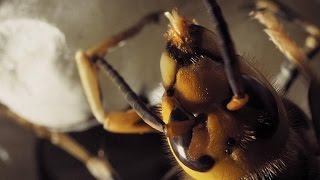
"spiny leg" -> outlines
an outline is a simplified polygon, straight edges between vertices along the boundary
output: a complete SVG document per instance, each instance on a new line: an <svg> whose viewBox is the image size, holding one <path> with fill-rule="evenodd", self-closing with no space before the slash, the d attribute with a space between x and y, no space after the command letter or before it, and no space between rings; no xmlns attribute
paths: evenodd
<svg viewBox="0 0 320 180"><path fill-rule="evenodd" d="M316 37L320 37L320 30L318 26L312 23L303 17L280 1L278 0L256 0L255 4L255 8L258 10L265 10L269 11L278 17L285 20L296 24L300 26L311 36Z"/></svg>
<svg viewBox="0 0 320 180"><path fill-rule="evenodd" d="M0 104L0 116L10 120L23 127L32 131L36 136L40 138L47 139L48 141L64 150L84 164L93 176L98 179L113 179L118 177L117 173L114 171L108 161L102 158L93 155L89 152L81 145L68 135L64 133L58 132L54 132L45 127L36 125L21 117L10 110L6 107Z"/></svg>
<svg viewBox="0 0 320 180"><path fill-rule="evenodd" d="M300 26L309 34L305 41L305 45L303 49L305 53L309 60L311 60L317 55L320 50L320 28L314 24L310 22L288 7L284 4L277 0L256 0L254 7L251 6L251 8L255 8L258 11L267 11L274 14L276 16L285 20L296 24ZM298 76L299 72L296 64L288 62L289 61L284 61L281 65L281 69L280 73L276 77L276 84L277 88L285 94L290 88L292 84Z"/></svg>
<svg viewBox="0 0 320 180"><path fill-rule="evenodd" d="M145 133L155 131L147 125L139 123L141 119L135 112L131 110L124 112L105 112L102 104L101 95L99 84L97 77L98 70L96 64L96 60L105 56L111 48L116 47L120 43L128 39L133 37L139 33L144 26L153 22L157 22L161 13L157 12L158 13L152 13L148 15L143 18L137 23L132 26L126 30L120 33L108 38L101 43L97 46L93 48L86 51L81 51L81 50L76 53L76 60L79 71L80 76L89 104L94 115L99 122L103 124L105 129L112 132L125 133Z"/></svg>
<svg viewBox="0 0 320 180"><path fill-rule="evenodd" d="M300 71L306 80L308 82L309 82L316 78L315 76L308 66L308 58L301 48L297 45L295 41L291 39L291 38L284 29L282 25L276 17L275 15L267 11L257 11L251 14L262 24L266 26L265 32L267 33L270 38L278 48L286 57L286 58L294 64L295 64L299 67Z"/></svg>

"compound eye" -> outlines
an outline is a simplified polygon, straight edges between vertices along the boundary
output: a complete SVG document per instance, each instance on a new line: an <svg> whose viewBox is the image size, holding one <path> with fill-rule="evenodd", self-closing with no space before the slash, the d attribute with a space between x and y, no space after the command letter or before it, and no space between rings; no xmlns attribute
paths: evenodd
<svg viewBox="0 0 320 180"><path fill-rule="evenodd" d="M168 128L172 133L167 133L167 138L170 145L175 155L179 160L182 163L189 168L195 171L201 172L205 172L211 169L215 162L213 158L207 155L202 156L197 159L190 157L188 153L189 146L191 142L192 136L192 130L196 123L194 119L189 118L188 114L186 114L183 110L179 108L175 108L171 113Z"/></svg>
<svg viewBox="0 0 320 180"><path fill-rule="evenodd" d="M257 122L255 129L256 134L254 135L258 138L266 138L271 137L274 133L277 127L279 119L278 114L278 108L277 103L274 96L270 90L258 81L258 80L248 76L244 75L243 75L245 82L245 87L250 97L247 107L250 108L255 111L257 115L253 118L256 118Z"/></svg>

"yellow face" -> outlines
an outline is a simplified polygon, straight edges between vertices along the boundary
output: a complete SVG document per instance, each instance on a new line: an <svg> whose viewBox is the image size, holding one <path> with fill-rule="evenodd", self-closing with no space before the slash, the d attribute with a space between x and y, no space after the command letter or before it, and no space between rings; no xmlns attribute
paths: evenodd
<svg viewBox="0 0 320 180"><path fill-rule="evenodd" d="M274 109L265 107L263 104L258 105L254 104L264 100L251 100L247 106L240 110L235 112L231 112L226 109L224 103L231 98L231 93L228 87L225 83L225 78L211 80L207 77L221 76L207 70L201 71L192 66L203 66L202 63L207 63L207 69L212 63L204 61L186 68L177 71L174 88L169 90L171 94L164 94L162 105L163 119L166 124L174 123L173 114L173 110L177 107L183 109L187 114L194 115L196 122L199 115L206 116L199 122L197 122L188 130L193 133L186 148L187 155L193 160L201 158L203 156L211 156L214 160L214 165L208 170L204 172L196 171L182 163L175 153L174 154L178 162L181 166L188 174L197 179L213 178L222 179L236 179L252 173L263 167L267 162L279 160L285 156L287 140L287 129L288 125L285 118L283 107L279 99L276 100L273 93L269 92L270 98L275 99L264 103L273 103ZM267 122L260 122L260 119L267 119ZM270 127L264 124L273 123ZM275 169L271 171L275 173L279 170ZM267 111L276 111L275 114ZM215 87L221 88L215 91ZM171 131L177 131L177 127ZM251 97L257 96L258 93Z"/></svg>
<svg viewBox="0 0 320 180"><path fill-rule="evenodd" d="M193 24L188 24L189 30L184 30L188 37L189 41L181 39L185 44L171 42L178 38L168 38L167 48L161 58L160 62L163 84L166 90L162 100L162 117L167 126L167 140L175 158L184 171L195 179L239 179L247 177L256 177L265 175L272 176L282 171L285 167L288 156L288 124L283 105L280 99L267 81L253 68L248 64L240 61L240 68L245 81L245 88L249 95L249 103L238 111L229 111L226 107L226 103L233 97L224 70L224 66L216 46L214 34L208 30Z"/></svg>

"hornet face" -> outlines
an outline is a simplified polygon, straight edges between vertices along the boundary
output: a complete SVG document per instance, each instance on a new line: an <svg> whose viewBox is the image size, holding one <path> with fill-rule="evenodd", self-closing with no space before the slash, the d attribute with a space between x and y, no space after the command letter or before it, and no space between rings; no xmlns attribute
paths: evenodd
<svg viewBox="0 0 320 180"><path fill-rule="evenodd" d="M313 169L317 169L318 143L308 142L308 119L298 107L285 98L280 96L263 76L242 57L237 54L220 8L215 0L204 0L207 7L216 25L215 33L179 15L175 10L171 13L165 13L170 22L168 31L165 35L167 39L166 47L161 57L160 64L163 85L165 92L162 97L161 108L161 114L143 102L119 74L103 57L107 51L100 51L100 46L92 52L79 52L78 61L83 70L84 80L90 97L92 109L105 125L106 129L113 132L141 133L156 130L164 134L174 157L182 169L194 179L226 179L230 180L245 179L255 180L262 179L306 179L318 175ZM102 111L101 101L98 101L99 87L94 76L96 72L91 63L95 63L106 72L118 87L134 111L107 113ZM310 83L309 91L309 102L315 134L319 138L319 119L317 95L320 88L317 79L309 79ZM116 45L123 39L131 37L139 31L149 18L147 18L103 44L103 47L111 44ZM136 124L142 119L145 123L143 127ZM282 38L288 45L292 44L290 39ZM274 28L267 31L279 35ZM296 49L291 46L288 50ZM280 26L276 30L283 30ZM118 122L125 122L126 126Z"/></svg>
<svg viewBox="0 0 320 180"><path fill-rule="evenodd" d="M163 84L166 90L162 99L162 116L167 128L167 140L175 158L184 170L195 179L234 179L264 177L263 174L274 176L282 172L286 167L292 153L291 148L293 135L289 132L287 116L282 102L268 81L238 55L241 75L244 81L245 90L250 97L246 105L240 109L231 111L226 106L232 98L232 92L228 82L224 68L224 62L218 48L217 36L213 32L178 15L175 10L171 14L166 14L170 21L169 29L166 35L167 39L166 49L163 53L160 61Z"/></svg>

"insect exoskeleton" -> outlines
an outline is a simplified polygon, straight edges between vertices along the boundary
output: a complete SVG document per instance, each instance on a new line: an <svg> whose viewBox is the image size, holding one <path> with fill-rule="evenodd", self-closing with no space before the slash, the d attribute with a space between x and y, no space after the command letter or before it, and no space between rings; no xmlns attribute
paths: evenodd
<svg viewBox="0 0 320 180"><path fill-rule="evenodd" d="M196 179L254 179L278 176L284 171L297 165L296 155L301 147L296 133L291 129L286 110L280 97L264 76L256 70L240 56L238 56L240 70L245 90L249 98L245 105L234 109L227 108L227 104L231 101L233 95L224 70L224 61L219 49L217 37L213 32L185 18L178 15L177 10L166 14L170 22L169 28L166 34L167 42L166 49L163 53L160 62L163 84L165 92L162 98L162 116L165 123L167 140L175 158L184 171Z"/></svg>

